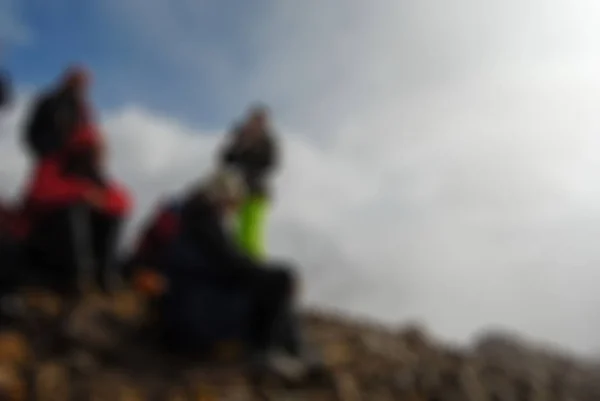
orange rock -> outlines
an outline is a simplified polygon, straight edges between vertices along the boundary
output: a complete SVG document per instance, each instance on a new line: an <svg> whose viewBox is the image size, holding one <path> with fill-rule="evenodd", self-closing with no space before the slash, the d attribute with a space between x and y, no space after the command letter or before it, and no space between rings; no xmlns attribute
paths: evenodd
<svg viewBox="0 0 600 401"><path fill-rule="evenodd" d="M20 375L19 375L14 367L0 366L0 399L10 401L21 401L26 399L26 386L24 381Z"/></svg>
<svg viewBox="0 0 600 401"><path fill-rule="evenodd" d="M151 298L155 298L165 293L167 289L167 283L164 277L152 269L140 269L135 273L133 281L135 289L141 293Z"/></svg>
<svg viewBox="0 0 600 401"><path fill-rule="evenodd" d="M0 333L0 363L16 365L22 366L24 364L30 359L31 353L28 343L24 336L20 333L15 331Z"/></svg>

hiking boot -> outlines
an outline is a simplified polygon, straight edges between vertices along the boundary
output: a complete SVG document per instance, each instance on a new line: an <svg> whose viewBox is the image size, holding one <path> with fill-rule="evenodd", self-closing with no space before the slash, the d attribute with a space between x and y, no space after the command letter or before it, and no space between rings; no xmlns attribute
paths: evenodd
<svg viewBox="0 0 600 401"><path fill-rule="evenodd" d="M274 373L289 382L298 382L303 380L308 373L309 367L303 359L291 355L283 352L272 352L267 355L266 363L269 369Z"/></svg>
<svg viewBox="0 0 600 401"><path fill-rule="evenodd" d="M315 382L320 382L327 377L326 370L323 365L315 361L310 361L304 358L295 356L285 352L279 351L269 351L271 352L257 354L252 357L250 363L250 378L255 383L259 383L266 378L267 374L273 374L284 382L286 386L293 387Z"/></svg>

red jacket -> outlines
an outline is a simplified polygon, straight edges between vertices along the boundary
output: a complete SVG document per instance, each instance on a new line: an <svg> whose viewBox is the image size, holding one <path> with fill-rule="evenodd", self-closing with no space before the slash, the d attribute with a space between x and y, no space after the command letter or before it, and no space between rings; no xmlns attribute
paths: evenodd
<svg viewBox="0 0 600 401"><path fill-rule="evenodd" d="M78 152L88 148L102 146L102 138L94 126L87 124L82 124L75 128L73 135L62 151L46 157L39 161L30 183L25 204L34 211L48 211L56 208L60 208L84 200L85 193L98 187L88 179L71 176L63 172L63 160L69 152ZM112 183L104 188L106 199L103 209L108 214L121 216L127 214L131 208L131 201L127 191L116 184Z"/></svg>
<svg viewBox="0 0 600 401"><path fill-rule="evenodd" d="M19 208L11 213L11 225L18 228L10 231L17 231L20 237L27 235L30 228L38 216L83 201L86 193L98 187L95 183L88 179L78 177L65 173L63 168L65 153L82 150L87 147L102 146L102 139L93 126L81 125L76 130L65 149L59 153L55 153L40 160L34 170L26 189L23 201ZM105 213L116 216L126 216L132 208L132 201L127 191L116 183L111 183L102 189L105 196L105 202L102 209Z"/></svg>
<svg viewBox="0 0 600 401"><path fill-rule="evenodd" d="M46 212L73 204L84 200L85 193L97 187L94 183L85 179L65 175L62 171L61 158L56 156L43 159L38 165L30 183L26 197L26 206L34 212ZM105 188L106 200L103 211L109 214L122 216L128 213L132 207L130 198L126 190L114 183Z"/></svg>

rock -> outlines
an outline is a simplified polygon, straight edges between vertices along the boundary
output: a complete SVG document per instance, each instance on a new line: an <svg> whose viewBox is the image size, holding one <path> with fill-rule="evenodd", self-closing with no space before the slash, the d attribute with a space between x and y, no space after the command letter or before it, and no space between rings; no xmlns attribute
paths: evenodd
<svg viewBox="0 0 600 401"><path fill-rule="evenodd" d="M24 324L9 332L0 333L0 399L19 400L90 400L94 401L191 400L247 401L255 400L388 401L556 401L561 400L596 401L600 399L600 365L585 363L542 347L535 347L510 335L489 333L471 348L452 348L436 342L421 326L412 323L397 331L372 323L356 322L337 314L306 312L303 320L309 345L316 347L323 359L329 380L310 382L292 388L274 378L269 378L259 387L253 387L239 364L240 344L223 342L214 349L212 362L203 362L167 355L152 342L152 335L144 325L148 318L146 300L133 291L122 290L109 297L91 292L76 302L64 302L51 293L30 289L23 295L26 307ZM53 336L62 336L67 343L59 351L46 349L55 343Z"/></svg>
<svg viewBox="0 0 600 401"><path fill-rule="evenodd" d="M56 362L48 362L40 365L37 369L35 377L34 388L36 400L43 401L61 401L69 399L69 396L71 392L71 384L68 370L63 366Z"/></svg>
<svg viewBox="0 0 600 401"><path fill-rule="evenodd" d="M347 344L343 342L338 342L325 345L323 350L324 356L324 361L327 366L331 368L338 368L344 366L352 361L353 355L351 347Z"/></svg>
<svg viewBox="0 0 600 401"><path fill-rule="evenodd" d="M15 401L25 401L27 394L26 384L22 376L14 366L6 365L0 365L0 400Z"/></svg>
<svg viewBox="0 0 600 401"><path fill-rule="evenodd" d="M24 298L25 303L32 313L39 313L42 317L50 319L57 318L61 312L64 306L63 300L56 294L48 290L37 288L27 288L22 291L20 295Z"/></svg>
<svg viewBox="0 0 600 401"><path fill-rule="evenodd" d="M345 373L341 373L335 376L335 381L338 398L342 401L358 401L362 400L361 393L359 388L354 377L349 374Z"/></svg>
<svg viewBox="0 0 600 401"><path fill-rule="evenodd" d="M131 324L139 324L145 319L146 305L146 299L138 293L132 291L128 291L120 291L113 296L110 300L111 301L110 308L114 316L121 321L130 323Z"/></svg>
<svg viewBox="0 0 600 401"><path fill-rule="evenodd" d="M11 365L20 367L25 365L30 359L32 354L27 340L23 334L17 331L10 331L8 332L0 332L0 364Z"/></svg>

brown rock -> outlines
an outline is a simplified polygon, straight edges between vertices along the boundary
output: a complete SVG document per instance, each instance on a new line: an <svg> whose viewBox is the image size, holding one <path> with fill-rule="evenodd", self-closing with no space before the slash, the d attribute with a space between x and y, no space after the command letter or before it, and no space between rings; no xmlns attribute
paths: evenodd
<svg viewBox="0 0 600 401"><path fill-rule="evenodd" d="M48 362L40 365L37 370L35 378L34 388L36 400L43 401L63 401L68 399L70 394L71 388L69 374L65 367L55 362Z"/></svg>
<svg viewBox="0 0 600 401"><path fill-rule="evenodd" d="M341 373L334 376L337 393L339 400L344 401L358 401L362 400L360 389L357 384L355 379L352 375L345 373Z"/></svg>
<svg viewBox="0 0 600 401"><path fill-rule="evenodd" d="M316 353L322 355L331 380L307 384L299 388L289 388L274 378L269 378L259 390L272 400L373 401L399 400L404 401L522 401L550 401L552 395L584 401L598 401L600 369L502 336L487 336L473 349L450 348L437 343L417 324L395 332L371 323L356 323L339 315L313 314L308 313L304 321L307 329L308 342L318 348ZM44 313L43 298L52 299L51 293L44 295L30 291L28 305L33 310L31 320L40 319L36 324L23 326L41 328L37 330L0 333L0 391L16 400L23 399L26 394L25 379L29 367L33 370L32 386L35 400L79 400L108 401L119 400L136 401L159 399L244 401L259 399L236 361L239 348L235 343L220 344L214 351L215 363L203 364L165 354L148 342L139 338L150 335L145 331L138 336L130 336L126 333L139 332L140 323L147 317L144 301L136 293L124 291L109 297L91 293L71 307L67 320L68 337L66 349L55 354L45 349L53 341L38 341L49 332L44 325L54 326L60 313L49 307Z"/></svg>
<svg viewBox="0 0 600 401"><path fill-rule="evenodd" d="M6 365L0 365L0 399L10 401L25 401L27 392L25 382L15 367Z"/></svg>
<svg viewBox="0 0 600 401"><path fill-rule="evenodd" d="M12 331L8 332L4 332L0 333L0 364L9 364L19 366L25 365L31 357L31 351L27 340L23 334L16 331Z"/></svg>
<svg viewBox="0 0 600 401"><path fill-rule="evenodd" d="M23 290L21 294L28 308L35 312L39 313L46 318L55 318L59 316L64 306L64 302L57 294L45 289L35 288L28 288Z"/></svg>
<svg viewBox="0 0 600 401"><path fill-rule="evenodd" d="M118 400L121 401L144 401L144 397L143 393L140 389L128 384L123 384L119 387L119 391Z"/></svg>
<svg viewBox="0 0 600 401"><path fill-rule="evenodd" d="M133 291L120 291L111 298L111 310L115 317L121 320L133 323L140 323L144 318L146 307L146 299L141 295Z"/></svg>

